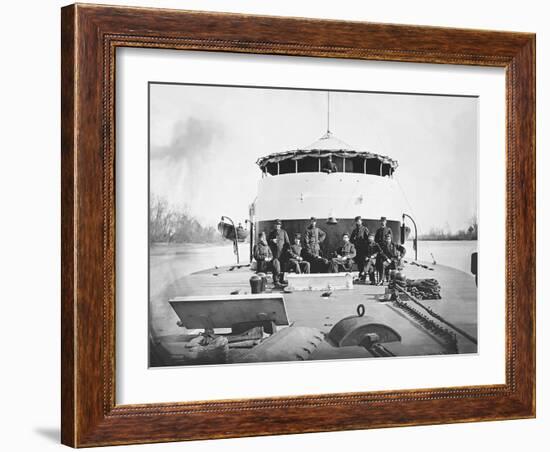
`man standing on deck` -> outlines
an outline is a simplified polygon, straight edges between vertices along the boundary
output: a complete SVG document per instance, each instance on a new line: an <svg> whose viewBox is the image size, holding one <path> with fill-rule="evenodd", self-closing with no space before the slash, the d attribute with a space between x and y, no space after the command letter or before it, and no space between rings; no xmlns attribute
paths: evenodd
<svg viewBox="0 0 550 452"><path fill-rule="evenodd" d="M291 245L288 250L288 258L289 268L299 274L303 273L308 274L310 273L310 263L304 260L302 256L301 234L297 233L294 237L294 244Z"/></svg>
<svg viewBox="0 0 550 452"><path fill-rule="evenodd" d="M336 256L331 260L330 267L330 273L337 273L341 270L346 271L351 271L353 264L353 260L356 255L356 250L354 245L350 242L350 238L348 233L344 233L342 237L343 242L341 247L336 251Z"/></svg>
<svg viewBox="0 0 550 452"><path fill-rule="evenodd" d="M364 251L364 279L368 274L370 283L373 285L375 284L375 276L376 264L378 257L381 253L381 249L378 243L375 242L375 237L373 233L368 233L368 239L367 244Z"/></svg>
<svg viewBox="0 0 550 452"><path fill-rule="evenodd" d="M387 221L386 217L382 216L380 220L381 222L381 226L377 229L375 237L375 241L381 246L385 243L385 239L388 234L393 238L393 234L391 229L387 225Z"/></svg>
<svg viewBox="0 0 550 452"><path fill-rule="evenodd" d="M287 232L283 229L281 220L277 219L273 230L269 233L268 240L268 244L271 250L273 257L273 274L274 284L277 286L284 282L284 273L281 272L282 266L282 262L286 256L286 252L290 244Z"/></svg>
<svg viewBox="0 0 550 452"><path fill-rule="evenodd" d="M304 244L303 257L311 264L311 268L313 272L326 271L329 261L320 255L320 244L326 239L326 233L320 229L316 227L316 218L311 216L310 223L304 234Z"/></svg>
<svg viewBox="0 0 550 452"><path fill-rule="evenodd" d="M363 275L365 262L365 249L367 245L369 232L368 228L363 225L361 216L357 216L355 219L355 227L352 232L350 238L350 242L354 245L356 250L357 256L355 260L357 264L360 279Z"/></svg>
<svg viewBox="0 0 550 452"><path fill-rule="evenodd" d="M389 270L397 270L403 267L402 261L406 251L404 247L398 244L394 243L390 234L385 236L385 241L381 248L381 252L379 260L380 262L380 268L381 278L379 284L383 284L384 280L389 280Z"/></svg>

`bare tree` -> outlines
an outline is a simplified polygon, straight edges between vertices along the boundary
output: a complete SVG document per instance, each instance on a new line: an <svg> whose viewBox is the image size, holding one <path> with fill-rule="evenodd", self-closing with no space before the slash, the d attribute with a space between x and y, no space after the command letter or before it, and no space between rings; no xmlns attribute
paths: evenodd
<svg viewBox="0 0 550 452"><path fill-rule="evenodd" d="M423 240L477 240L478 234L478 230L477 217L474 215L468 222L468 226L466 229L462 229L455 232L451 232L442 228L431 228L427 234L422 234L419 238Z"/></svg>
<svg viewBox="0 0 550 452"><path fill-rule="evenodd" d="M221 236L213 226L204 226L184 208L176 208L168 204L165 199L152 194L150 201L149 218L150 227L149 234L151 242L175 242L179 243L194 242L200 243L209 242L217 242L222 240Z"/></svg>

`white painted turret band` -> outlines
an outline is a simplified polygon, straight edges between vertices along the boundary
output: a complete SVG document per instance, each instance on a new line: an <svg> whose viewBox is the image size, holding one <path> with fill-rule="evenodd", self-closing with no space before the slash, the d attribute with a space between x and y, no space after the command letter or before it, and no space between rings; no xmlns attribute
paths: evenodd
<svg viewBox="0 0 550 452"><path fill-rule="evenodd" d="M257 199L255 205L255 221L302 219L308 219L312 216L323 218L333 217L338 218L353 218L359 214L365 219L377 219L384 215L388 220L401 221L401 214L406 211L404 198L396 180L386 177L356 173L291 173L280 175L263 177L259 182Z"/></svg>

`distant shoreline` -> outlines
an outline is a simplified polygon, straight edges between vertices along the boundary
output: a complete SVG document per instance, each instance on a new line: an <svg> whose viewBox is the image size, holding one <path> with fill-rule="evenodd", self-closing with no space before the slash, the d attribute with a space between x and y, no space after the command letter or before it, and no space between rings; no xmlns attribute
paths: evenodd
<svg viewBox="0 0 550 452"><path fill-rule="evenodd" d="M179 246L196 247L215 246L228 245L232 245L233 243L229 241L220 240L216 242L150 242L151 247L168 247Z"/></svg>
<svg viewBox="0 0 550 452"><path fill-rule="evenodd" d="M427 236L423 236L425 237L420 237L419 236L418 241L477 241L477 238L457 237L439 237L435 236L433 237Z"/></svg>
<svg viewBox="0 0 550 452"><path fill-rule="evenodd" d="M212 247L227 246L233 246L233 242L229 241L221 241L217 242L151 242L151 248L179 247L192 248ZM423 237L418 239L419 242L441 242L445 241L452 242L477 242L477 239L461 238L436 238L438 237L430 238ZM250 242L239 242L239 247L250 246ZM413 240L409 238L407 241L412 243Z"/></svg>

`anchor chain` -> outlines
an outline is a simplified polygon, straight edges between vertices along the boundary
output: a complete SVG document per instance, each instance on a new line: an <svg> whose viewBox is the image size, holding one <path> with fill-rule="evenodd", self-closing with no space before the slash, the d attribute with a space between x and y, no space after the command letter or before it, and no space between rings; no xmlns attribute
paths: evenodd
<svg viewBox="0 0 550 452"><path fill-rule="evenodd" d="M394 300L394 304L412 317L423 327L431 333L441 339L444 345L447 354L458 354L458 342L456 333L440 324L405 301L395 292Z"/></svg>

